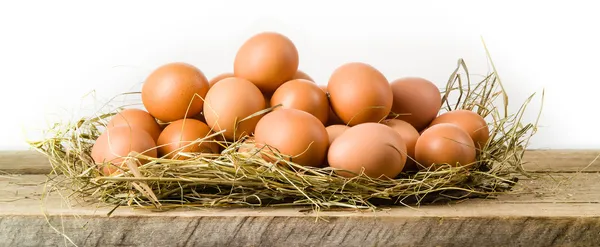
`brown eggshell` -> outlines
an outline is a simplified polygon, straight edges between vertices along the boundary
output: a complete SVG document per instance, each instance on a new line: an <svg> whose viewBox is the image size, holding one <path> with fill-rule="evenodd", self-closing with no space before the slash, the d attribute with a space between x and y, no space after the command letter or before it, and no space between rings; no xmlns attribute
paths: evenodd
<svg viewBox="0 0 600 247"><path fill-rule="evenodd" d="M282 84L287 81L291 80L297 71L299 63L299 58L298 51L293 42L287 37L279 33L271 32L263 32L250 37L239 49L235 57L234 66L234 72L235 76L249 80L253 83L265 94L271 94Z"/></svg>
<svg viewBox="0 0 600 247"><path fill-rule="evenodd" d="M417 141L415 148L415 157L418 163L425 168L435 165L448 164L452 166L469 165L475 162L476 154L473 140L464 130L453 124L445 123L441 123L429 127L426 131L424 131Z"/></svg>
<svg viewBox="0 0 600 247"><path fill-rule="evenodd" d="M223 79L231 77L234 77L234 74L232 73L226 72L228 73L223 73L216 76L209 80L209 87L211 87L218 82Z"/></svg>
<svg viewBox="0 0 600 247"><path fill-rule="evenodd" d="M185 156L179 155L180 152L189 153L218 153L219 149L218 144L214 142L214 138L207 139L204 141L200 142L199 139L205 139L210 133L210 128L204 123L195 119L182 119L170 123L161 133L157 143L158 147L158 154L160 157L180 159L186 159L189 157Z"/></svg>
<svg viewBox="0 0 600 247"><path fill-rule="evenodd" d="M314 116L306 112L295 109L281 109L267 114L261 119L256 127L255 136L256 143L259 145L265 145L276 150L285 157L291 157L291 161L300 165L318 167L322 166L329 145L327 132L323 124ZM277 158L271 154L267 153L262 155L266 160L273 161Z"/></svg>
<svg viewBox="0 0 600 247"><path fill-rule="evenodd" d="M251 115L265 109L265 100L263 95L257 87L249 81L241 78L231 77L222 80L211 88L207 94L203 112L207 123L215 132L225 130L223 135L227 140L232 141L240 138L245 135L251 135L262 115L258 115L244 121L240 121ZM236 130L236 122L239 123Z"/></svg>
<svg viewBox="0 0 600 247"><path fill-rule="evenodd" d="M415 157L414 155L415 147L417 141L420 135L418 131L410 124L404 121L397 119L388 119L381 122L390 127L399 133L406 145L407 149L408 158L403 171L413 171L418 169L414 161Z"/></svg>
<svg viewBox="0 0 600 247"><path fill-rule="evenodd" d="M118 126L128 126L132 128L138 128L143 130L150 134L156 142L162 130L162 129L154 117L144 110L131 108L133 109L126 109L119 112L114 116L111 119L107 125L107 128L110 128Z"/></svg>
<svg viewBox="0 0 600 247"><path fill-rule="evenodd" d="M489 138L489 128L486 122L483 117L476 113L472 111L466 110L454 110L442 114L433 120L433 122L429 125L434 125L442 123L450 123L456 125L468 133L476 144L477 149L482 150L485 146Z"/></svg>
<svg viewBox="0 0 600 247"><path fill-rule="evenodd" d="M327 96L315 83L304 79L294 79L296 80L291 80L281 85L274 93L270 100L270 105L274 106L279 104L283 105L275 109L285 109L289 108L301 110L309 113L318 118L323 124L327 123L330 108Z"/></svg>
<svg viewBox="0 0 600 247"><path fill-rule="evenodd" d="M391 87L393 94L393 104L390 112L400 115L393 117L407 122L414 126L419 131L423 130L437 115L441 107L441 95L439 89L431 82L425 79L416 77L404 77L391 82Z"/></svg>
<svg viewBox="0 0 600 247"><path fill-rule="evenodd" d="M314 78L313 80L309 75L302 71L301 70L297 70L295 74L292 79L304 79L309 81L314 82Z"/></svg>
<svg viewBox="0 0 600 247"><path fill-rule="evenodd" d="M124 161L126 156L133 152L156 158L157 156L156 143L149 133L140 128L132 128L128 126L122 125L109 128L98 137L93 146L91 151L91 155L95 163L98 164L100 169L105 176L112 175L119 171L119 167L123 169L127 169L127 165ZM144 164L148 161L139 158L140 163ZM100 165L106 162L107 165Z"/></svg>
<svg viewBox="0 0 600 247"><path fill-rule="evenodd" d="M352 127L337 137L330 146L328 153L328 162L331 167L345 170L351 172L337 171L339 175L347 177L355 177L354 173L359 174L364 167L364 174L375 179L384 176L388 178L394 178L402 171L406 161L407 148L400 134L393 129L385 125L377 123L364 123Z"/></svg>
<svg viewBox="0 0 600 247"><path fill-rule="evenodd" d="M333 110L340 119L345 123L351 126L368 122L378 122L386 118L390 112L393 98L389 83L383 74L370 65L363 63L355 62L345 64L336 69L329 79L327 91L329 92L330 100Z"/></svg>

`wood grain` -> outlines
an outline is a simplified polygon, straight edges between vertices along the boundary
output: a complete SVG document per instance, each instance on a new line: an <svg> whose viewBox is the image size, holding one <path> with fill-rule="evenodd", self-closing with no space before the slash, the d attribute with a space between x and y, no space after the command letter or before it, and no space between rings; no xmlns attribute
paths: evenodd
<svg viewBox="0 0 600 247"><path fill-rule="evenodd" d="M297 208L260 208L175 210L163 212L153 212L149 210L136 210L125 207L117 209L110 218L106 216L111 206L69 205L56 193L51 193L41 205L41 194L46 177L42 175L22 175L0 176L0 230L0 246L49 246L64 245L65 238L50 227L53 226L67 236L79 246L491 246L597 246L600 240L600 173L559 173L532 180L522 180L513 193L488 200L479 199L450 204L423 206L419 208L394 207L372 212L346 211L332 211L316 213L306 213Z"/></svg>
<svg viewBox="0 0 600 247"><path fill-rule="evenodd" d="M600 154L600 150L527 150L524 156L524 166L526 170L534 172L558 172L562 173L579 172L600 172L600 159L596 159ZM51 167L46 157L35 151L0 151L0 171L13 174L47 174L51 171Z"/></svg>

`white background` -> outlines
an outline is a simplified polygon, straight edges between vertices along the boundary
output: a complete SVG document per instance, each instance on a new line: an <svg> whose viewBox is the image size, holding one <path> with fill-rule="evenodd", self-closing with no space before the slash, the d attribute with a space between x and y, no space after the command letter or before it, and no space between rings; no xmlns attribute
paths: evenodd
<svg viewBox="0 0 600 247"><path fill-rule="evenodd" d="M28 149L26 139L39 138L39 131L58 119L69 120L93 106L84 96L93 90L99 101L126 91L138 90L146 75L158 65L175 61L189 62L200 68L209 78L223 72L231 71L236 50L249 36L262 31L278 31L290 37L300 51L300 67L321 84L325 84L331 72L342 63L356 61L369 63L381 70L390 80L403 76L419 76L428 78L442 88L455 66L458 58L464 58L472 73L485 74L490 70L481 40L483 36L510 96L512 109L516 109L528 95L546 90L546 98L539 131L532 141L530 148L600 148L600 86L599 73L600 43L600 17L592 1L535 2L531 1L240 1L96 1L55 1L0 1L0 149ZM538 95L531 104L526 121L534 121L542 99Z"/></svg>

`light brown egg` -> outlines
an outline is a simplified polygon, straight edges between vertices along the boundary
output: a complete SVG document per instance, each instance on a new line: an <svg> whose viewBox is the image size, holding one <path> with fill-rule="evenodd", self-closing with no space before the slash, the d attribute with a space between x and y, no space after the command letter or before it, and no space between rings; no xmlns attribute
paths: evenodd
<svg viewBox="0 0 600 247"><path fill-rule="evenodd" d="M287 37L279 33L271 32L264 32L255 35L248 39L239 49L235 57L234 66L234 72L235 76L249 80L253 83L265 94L272 94L281 84L292 79L297 71L299 63L299 58L298 51L293 42Z"/></svg>
<svg viewBox="0 0 600 247"><path fill-rule="evenodd" d="M278 88L270 99L270 105L273 106L281 104L281 107L274 108L277 110L290 108L301 110L311 114L319 119L323 124L327 123L330 108L327 96L315 83L304 79L294 79L285 83Z"/></svg>
<svg viewBox="0 0 600 247"><path fill-rule="evenodd" d="M169 63L158 68L151 73L147 78L142 88L142 100L143 104L150 114L156 118L164 122L169 122L197 115L203 110L203 100L209 88L208 81L202 71L192 65L184 63Z"/></svg>
<svg viewBox="0 0 600 247"><path fill-rule="evenodd" d="M323 165L329 143L327 131L322 123L314 116L306 112L295 109L281 109L267 114L261 119L256 127L255 138L257 145L262 146L266 145L276 150L285 157L291 157L291 161L300 165L318 167ZM263 156L266 160L273 161L278 157L270 153L265 153Z"/></svg>
<svg viewBox="0 0 600 247"><path fill-rule="evenodd" d="M101 171L106 176L115 174L119 171L119 167L126 170L128 166L124 161L127 159L123 158L127 156L132 152L136 152L147 156L156 158L157 156L156 143L149 133L140 128L133 128L121 125L109 128L98 137L93 146L91 151L91 155L95 163L98 164ZM139 159L140 163L145 164L148 160ZM102 165L105 161L107 165Z"/></svg>
<svg viewBox="0 0 600 247"><path fill-rule="evenodd" d="M411 77L404 77L391 82L391 87L393 94L393 105L390 112L401 115L394 117L407 122L414 126L419 131L423 130L437 115L441 107L441 94L438 88L431 82L423 78Z"/></svg>
<svg viewBox="0 0 600 247"><path fill-rule="evenodd" d="M425 168L436 165L448 164L452 166L459 166L469 165L475 162L476 154L473 140L464 130L453 124L445 123L441 123L429 127L427 130L423 132L417 141L415 148L415 157L418 163Z"/></svg>
<svg viewBox="0 0 600 247"><path fill-rule="evenodd" d="M477 149L482 150L485 146L489 138L489 128L486 122L483 117L476 113L472 111L466 110L454 110L442 114L433 120L432 125L443 123L450 123L456 125L468 133L471 137L476 145Z"/></svg>
<svg viewBox="0 0 600 247"><path fill-rule="evenodd" d="M326 131L327 131L329 139L329 143L333 143L333 141L347 130L351 128L350 127L345 125L331 125L326 127Z"/></svg>
<svg viewBox="0 0 600 247"><path fill-rule="evenodd" d="M263 95L255 85L247 80L235 77L231 77L222 80L211 88L207 94L203 112L207 124L216 132L225 130L223 136L230 141L237 139L245 135L251 135L262 115L255 116L244 121L241 121L247 117L265 109L265 100Z"/></svg>
<svg viewBox="0 0 600 247"><path fill-rule="evenodd" d="M218 82L223 79L231 77L234 77L234 74L232 73L226 72L228 73L223 73L216 76L209 80L209 87L211 87Z"/></svg>
<svg viewBox="0 0 600 247"><path fill-rule="evenodd" d="M346 130L331 143L328 153L328 162L331 167L345 170L351 172L337 171L339 175L347 177L353 177L364 169L364 174L375 179L384 176L388 178L394 178L403 170L407 157L406 155L407 151L406 145L398 132L388 126L377 123L364 123L352 127Z"/></svg>
<svg viewBox="0 0 600 247"><path fill-rule="evenodd" d="M209 138L204 141L200 141L201 139L205 139L211 132L209 127L204 123L195 119L182 119L170 123L161 133L157 143L158 147L158 154L160 157L180 159L186 159L189 157L179 154L180 152L189 153L219 153L219 148L218 144L214 142L214 138Z"/></svg>
<svg viewBox="0 0 600 247"><path fill-rule="evenodd" d="M309 75L302 71L301 70L297 70L295 74L292 79L304 79L309 81L314 82L314 78L313 80Z"/></svg>
<svg viewBox="0 0 600 247"><path fill-rule="evenodd" d="M393 98L389 83L383 74L373 67L364 63L354 62L342 65L334 71L329 80L327 90L329 93L332 109L343 122L351 126L368 122L378 122L386 118L390 112Z"/></svg>
<svg viewBox="0 0 600 247"><path fill-rule="evenodd" d="M114 116L111 119L107 125L107 128L110 128L118 126L128 126L132 128L138 128L143 130L150 134L156 142L162 130L154 117L144 110L132 108L130 109L125 109L119 112Z"/></svg>
<svg viewBox="0 0 600 247"><path fill-rule="evenodd" d="M414 161L415 157L414 155L416 143L420 135L418 131L409 123L398 119L387 119L381 122L390 127L399 133L406 145L407 149L408 158L403 171L411 171L418 170Z"/></svg>
<svg viewBox="0 0 600 247"><path fill-rule="evenodd" d="M237 151L240 152L253 152L253 149L254 151L256 147L254 137L248 137L247 139L242 142L239 146Z"/></svg>
<svg viewBox="0 0 600 247"><path fill-rule="evenodd" d="M329 108L328 120L326 124L326 126L335 125L345 125L345 124L335 113L331 107L331 102L329 96L327 92L327 85L319 85L319 86L323 92L324 91L327 94L329 105L330 110Z"/></svg>

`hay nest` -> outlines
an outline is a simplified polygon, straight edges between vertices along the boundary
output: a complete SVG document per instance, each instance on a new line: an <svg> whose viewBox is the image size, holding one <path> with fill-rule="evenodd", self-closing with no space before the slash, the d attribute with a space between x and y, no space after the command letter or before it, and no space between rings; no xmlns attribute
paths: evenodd
<svg viewBox="0 0 600 247"><path fill-rule="evenodd" d="M522 157L530 139L536 130L536 123L521 123L527 104L534 95L528 98L517 112L511 114L507 112L508 98L495 70L474 84L464 62L461 58L442 93L443 106L441 111L464 109L475 111L489 121L491 138L483 150L479 150L476 164L469 168L461 167L442 166L435 169L402 174L394 179L375 179L360 175L354 178L346 178L336 175L331 168L311 168L284 161L277 165L265 161L257 154L263 150L237 151L245 139L232 143L220 142L224 149L219 155L189 154L193 158L186 160L175 160L143 157L152 161L138 167L136 154L130 154L128 170L116 176L102 176L90 155L92 145L116 110L112 110L68 123L58 123L47 130L45 139L29 143L36 149L47 156L53 168L49 181L53 186L71 190L69 199L107 203L119 206L129 206L162 210L184 207L280 206L310 206L315 210L337 208L374 209L382 206L401 205L410 206L436 202L440 200L454 200L475 197L490 197L510 190L517 181L517 174L523 174Z"/></svg>

